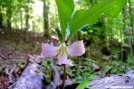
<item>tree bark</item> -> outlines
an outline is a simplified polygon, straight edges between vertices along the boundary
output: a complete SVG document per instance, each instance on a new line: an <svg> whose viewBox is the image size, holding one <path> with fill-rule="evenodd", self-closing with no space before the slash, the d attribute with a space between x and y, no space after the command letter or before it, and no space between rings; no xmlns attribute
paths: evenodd
<svg viewBox="0 0 134 89"><path fill-rule="evenodd" d="M44 35L45 37L49 37L49 24L48 13L49 7L49 3L46 2L46 0L44 0L43 15L44 17Z"/></svg>
<svg viewBox="0 0 134 89"><path fill-rule="evenodd" d="M28 30L29 28L29 15L27 13L26 18L26 27L25 32L26 36L25 41L28 42L29 40Z"/></svg>
<svg viewBox="0 0 134 89"><path fill-rule="evenodd" d="M11 22L12 12L11 8L13 8L11 6L12 2L13 1L9 0L8 5L9 5L7 11L8 12L6 12L8 17L7 18L7 28L9 32L11 29Z"/></svg>
<svg viewBox="0 0 134 89"><path fill-rule="evenodd" d="M8 14L7 23L7 29L10 30L11 30L11 14ZM9 13L8 11L7 13Z"/></svg>
<svg viewBox="0 0 134 89"><path fill-rule="evenodd" d="M29 61L21 75L17 81L7 88L10 89L44 89L44 86L42 82L43 77L44 76L40 74L42 73L43 74L42 72L36 72L39 70L40 66L39 64L43 61L43 58L41 56L33 55L35 56L29 55L30 59L29 57Z"/></svg>
<svg viewBox="0 0 134 89"><path fill-rule="evenodd" d="M54 64L53 58L51 58L49 62L50 62L50 66L52 70L53 77L53 81L45 88L47 89L56 89L56 86L57 88L60 84L60 77L59 73Z"/></svg>
<svg viewBox="0 0 134 89"><path fill-rule="evenodd" d="M132 32L132 36L134 36L134 25L133 18L133 14L131 6L132 6L131 1L132 0L128 0L129 4L129 8L130 18L132 31L130 32ZM133 51L134 47L134 39L131 40L132 45L131 52L132 56L134 53L134 49Z"/></svg>
<svg viewBox="0 0 134 89"><path fill-rule="evenodd" d="M21 29L23 29L23 13L22 9L20 13L21 23Z"/></svg>
<svg viewBox="0 0 134 89"><path fill-rule="evenodd" d="M134 74L134 69L133 68L129 70L125 73L127 74L118 75L120 74L112 74L109 76L102 78L95 79L89 82L90 83L86 86L88 86L94 89L134 89L134 77L133 72ZM132 87L130 88L121 88L122 87ZM116 87L117 88L112 88L112 87ZM118 88L119 86L120 88Z"/></svg>
<svg viewBox="0 0 134 89"><path fill-rule="evenodd" d="M41 57L43 56L36 55L32 56L33 55L29 55L29 61L21 75L17 81L7 88L10 89L21 89L19 88L24 89L62 89L57 87L60 86L61 86L60 80L60 76L58 71L55 66L53 60L53 58L50 59L50 67L52 68L53 80L49 85L45 87L42 82L43 76L45 75L39 74L42 72L38 72L39 68L41 68L39 64L45 59ZM114 89L111 87L118 86L120 87L127 86L132 88L130 89L134 89L134 68L130 68L132 69L127 70L125 74L112 74L108 76L102 78L100 77L99 76L94 78L93 80L89 81L90 82L86 85L94 89ZM71 84L71 85L73 84L68 82L72 81L70 80L67 79L69 78L65 79L69 81L66 81L66 86L67 86ZM76 89L74 88L64 88L67 89ZM131 88L119 88L122 89L129 89ZM113 88L116 89L120 89L118 88Z"/></svg>
<svg viewBox="0 0 134 89"><path fill-rule="evenodd" d="M0 28L3 28L3 24L2 13L2 6L0 6Z"/></svg>
<svg viewBox="0 0 134 89"><path fill-rule="evenodd" d="M126 22L127 18L128 20L128 9L127 2L124 6L122 13L123 11L124 20L123 18L124 24L124 28L122 29L128 29L130 30L126 30L124 33L124 36L132 36L132 33L130 29L128 28L129 24L127 23ZM130 49L129 50L127 49L128 52L132 54L132 40L130 39L124 39L124 42L130 46ZM126 50L126 49L125 48L125 50Z"/></svg>

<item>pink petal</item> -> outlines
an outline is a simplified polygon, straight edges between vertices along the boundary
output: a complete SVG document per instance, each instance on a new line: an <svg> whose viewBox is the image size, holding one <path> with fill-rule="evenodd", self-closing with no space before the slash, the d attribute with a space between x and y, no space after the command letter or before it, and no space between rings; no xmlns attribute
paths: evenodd
<svg viewBox="0 0 134 89"><path fill-rule="evenodd" d="M62 57L62 55L58 55L58 64L60 65L64 64L72 66L73 65L70 59L67 59L67 55L63 55Z"/></svg>
<svg viewBox="0 0 134 89"><path fill-rule="evenodd" d="M56 49L57 51L58 47L53 47L55 46L49 45L47 42L46 44L42 43L42 50L41 55L45 57L53 57L57 55Z"/></svg>
<svg viewBox="0 0 134 89"><path fill-rule="evenodd" d="M69 55L74 56L80 56L85 53L85 48L84 47L83 40L77 42L75 42L71 45L67 47L67 51Z"/></svg>

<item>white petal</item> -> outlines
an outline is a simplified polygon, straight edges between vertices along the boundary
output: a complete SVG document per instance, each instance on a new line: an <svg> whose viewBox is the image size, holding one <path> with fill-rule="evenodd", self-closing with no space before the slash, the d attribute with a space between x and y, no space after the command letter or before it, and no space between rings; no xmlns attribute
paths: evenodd
<svg viewBox="0 0 134 89"><path fill-rule="evenodd" d="M67 47L67 51L69 55L74 56L80 56L85 53L85 48L84 47L83 40L77 42L75 42L71 45Z"/></svg>
<svg viewBox="0 0 134 89"><path fill-rule="evenodd" d="M72 66L72 63L70 59L67 59L67 55L63 55L62 57L62 55L58 55L58 64L60 65L64 64Z"/></svg>
<svg viewBox="0 0 134 89"><path fill-rule="evenodd" d="M57 55L56 49L57 51L58 47L54 47L54 46L47 44L49 43L43 44L42 42L42 50L41 55L45 57L53 57Z"/></svg>

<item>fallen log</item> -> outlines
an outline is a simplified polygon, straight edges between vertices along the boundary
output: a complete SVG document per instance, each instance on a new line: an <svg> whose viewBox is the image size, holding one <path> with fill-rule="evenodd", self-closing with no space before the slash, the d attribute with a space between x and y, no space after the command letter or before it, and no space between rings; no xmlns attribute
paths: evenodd
<svg viewBox="0 0 134 89"><path fill-rule="evenodd" d="M89 86L94 89L134 89L134 70L132 67L132 69L127 71L126 74L120 74L122 75L116 74L112 74L109 76L102 78L101 78L94 80L90 81L88 85L86 86Z"/></svg>
<svg viewBox="0 0 134 89"><path fill-rule="evenodd" d="M40 66L39 63L41 63L43 60L44 59L40 56L33 56L29 55L30 59L29 57L29 61L21 75L17 81L7 88L10 89L44 89L44 86L43 85L41 76L39 74L41 73L37 72Z"/></svg>
<svg viewBox="0 0 134 89"><path fill-rule="evenodd" d="M60 82L60 76L58 71L55 66L52 57L50 60L50 66L52 70L53 78L52 82L49 85L45 86L44 86L42 82L42 78L40 76L38 72L37 72L40 66L39 63L41 63L43 60L44 59L40 56L35 57L31 56L30 57L30 61L27 65L26 67L17 81L7 88L10 89L62 89L57 87L62 86L62 84ZM93 89L134 89L134 68L132 68L129 70L124 74L112 74L108 76L101 78L94 79L90 81L88 81L90 82L86 85L92 88ZM70 86L68 87L70 87L72 86L68 83L66 83L66 85L65 89L67 89L68 85ZM70 80L69 80L70 82L72 81ZM75 89L76 87L74 88L73 89ZM71 89L73 88L69 88L70 89ZM68 81L67 79L66 81Z"/></svg>
<svg viewBox="0 0 134 89"><path fill-rule="evenodd" d="M55 89L59 87L60 85L60 77L59 73L54 64L53 59L52 57L49 62L50 62L50 66L52 70L53 77L53 81L45 88L47 89Z"/></svg>

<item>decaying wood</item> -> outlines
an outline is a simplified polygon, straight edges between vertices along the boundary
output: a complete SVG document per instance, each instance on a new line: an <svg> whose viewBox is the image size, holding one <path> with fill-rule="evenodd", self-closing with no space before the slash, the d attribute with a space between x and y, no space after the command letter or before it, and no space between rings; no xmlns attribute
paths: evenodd
<svg viewBox="0 0 134 89"><path fill-rule="evenodd" d="M43 89L42 79L41 78L39 74L41 74L37 72L39 68L40 67L38 63L41 63L43 59L41 56L33 56L29 55L30 57L29 61L30 61L27 65L19 78L15 83L8 87L8 89Z"/></svg>
<svg viewBox="0 0 134 89"><path fill-rule="evenodd" d="M60 84L60 77L59 73L54 64L53 59L52 57L50 60L50 66L52 70L53 77L53 81L48 85L46 89L56 89L56 86L57 88Z"/></svg>
<svg viewBox="0 0 134 89"><path fill-rule="evenodd" d="M55 64L54 63L53 58L51 58L49 62L50 62L50 66L52 70L53 77L53 81L45 88L48 89L61 89L62 87L62 83L59 81L61 81L59 72L58 71L56 68ZM70 78L67 76L67 78L66 78L64 87L69 86L67 85L72 85L73 84ZM65 89L66 89L66 88L65 87Z"/></svg>
<svg viewBox="0 0 134 89"><path fill-rule="evenodd" d="M102 78L90 81L88 85L86 86L89 86L94 89L134 89L134 70L132 67L132 69L126 72L126 74L119 75L117 74L113 74L109 76Z"/></svg>

